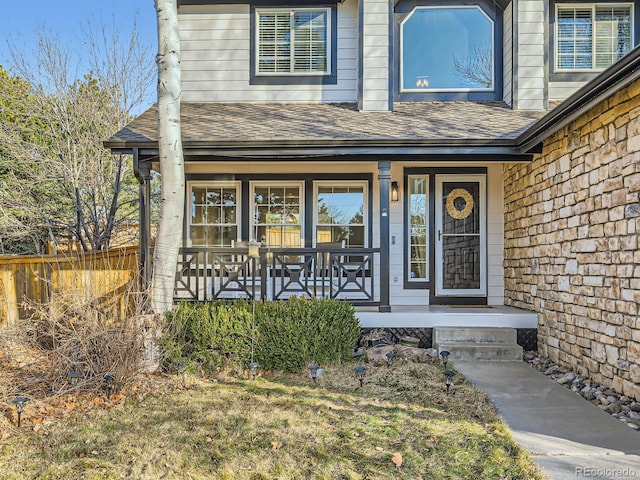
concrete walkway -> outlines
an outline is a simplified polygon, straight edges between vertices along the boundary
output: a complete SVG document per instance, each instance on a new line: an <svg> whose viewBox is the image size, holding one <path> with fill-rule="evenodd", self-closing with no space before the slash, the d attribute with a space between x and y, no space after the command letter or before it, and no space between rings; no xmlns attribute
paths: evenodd
<svg viewBox="0 0 640 480"><path fill-rule="evenodd" d="M579 478L602 479L640 479L640 432L633 430L575 393L542 374L524 362L469 362L455 361L455 368L480 390L484 391L509 427L516 441L531 452L533 458L550 480L563 480Z"/></svg>

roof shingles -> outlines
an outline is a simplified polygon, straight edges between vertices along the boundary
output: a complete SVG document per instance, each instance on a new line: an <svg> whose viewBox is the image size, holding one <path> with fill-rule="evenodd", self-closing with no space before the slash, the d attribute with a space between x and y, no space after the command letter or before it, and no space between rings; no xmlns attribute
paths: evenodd
<svg viewBox="0 0 640 480"><path fill-rule="evenodd" d="M198 144L220 145L272 143L339 142L351 141L361 143L383 141L452 141L471 140L502 141L514 140L524 130L543 115L545 111L517 111L500 102L400 102L395 104L393 112L359 112L354 104L210 103L183 103L181 112L183 143L186 147ZM119 148L155 144L157 140L157 111L153 106L114 135L106 144L109 148Z"/></svg>

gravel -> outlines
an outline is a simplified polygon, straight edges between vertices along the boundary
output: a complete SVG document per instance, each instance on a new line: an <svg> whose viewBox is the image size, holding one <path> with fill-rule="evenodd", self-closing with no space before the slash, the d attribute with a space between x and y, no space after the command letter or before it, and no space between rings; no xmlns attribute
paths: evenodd
<svg viewBox="0 0 640 480"><path fill-rule="evenodd" d="M633 430L640 431L640 402L619 393L608 387L593 381L588 378L559 365L546 358L540 356L535 352L525 352L524 359L531 366L582 397L604 411L610 414Z"/></svg>

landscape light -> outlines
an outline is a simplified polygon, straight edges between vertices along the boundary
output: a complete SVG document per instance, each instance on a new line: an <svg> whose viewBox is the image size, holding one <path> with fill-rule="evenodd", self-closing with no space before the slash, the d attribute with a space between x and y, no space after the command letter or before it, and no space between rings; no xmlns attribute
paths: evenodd
<svg viewBox="0 0 640 480"><path fill-rule="evenodd" d="M71 371L70 373L69 371L69 384L72 386L77 386L82 378L82 374L79 372L75 371Z"/></svg>
<svg viewBox="0 0 640 480"><path fill-rule="evenodd" d="M108 374L106 375L105 375L104 379L106 383L107 397L109 399L115 383L115 378L112 374Z"/></svg>
<svg viewBox="0 0 640 480"><path fill-rule="evenodd" d="M446 392L448 394L450 393L450 389L453 383L452 378L455 374L456 373L450 370L446 370L443 372L445 376Z"/></svg>
<svg viewBox="0 0 640 480"><path fill-rule="evenodd" d="M366 369L366 367L362 366L358 366L354 368L354 369L356 376L356 377L359 381L361 387L363 386Z"/></svg>
<svg viewBox="0 0 640 480"><path fill-rule="evenodd" d="M442 362L445 367L447 366L448 360L451 352L444 350L440 352L440 356L442 357Z"/></svg>
<svg viewBox="0 0 640 480"><path fill-rule="evenodd" d="M25 404L28 400L26 397L17 397L13 401L16 406L17 416L18 414L18 420L17 425L19 429L21 426L21 416L24 410Z"/></svg>
<svg viewBox="0 0 640 480"><path fill-rule="evenodd" d="M388 352L386 355L387 359L387 366L390 367L393 361L393 360L396 356L396 354L392 352Z"/></svg>
<svg viewBox="0 0 640 480"><path fill-rule="evenodd" d="M321 373L319 366L314 364L314 365L309 366L309 375L315 384L319 375L319 370Z"/></svg>

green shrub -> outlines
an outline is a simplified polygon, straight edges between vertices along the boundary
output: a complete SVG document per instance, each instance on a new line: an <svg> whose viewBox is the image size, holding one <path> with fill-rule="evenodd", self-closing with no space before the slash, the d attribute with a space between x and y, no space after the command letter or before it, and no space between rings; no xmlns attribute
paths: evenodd
<svg viewBox="0 0 640 480"><path fill-rule="evenodd" d="M331 299L305 299L293 297L286 302L255 302L254 358L263 368L289 372L298 372L312 361L324 365L338 362L350 356L360 333L360 327L351 304ZM167 362L174 363L184 357L191 364L197 363L208 371L220 367L248 364L251 358L252 312L253 305L249 302L242 301L183 304L168 315L164 346Z"/></svg>

